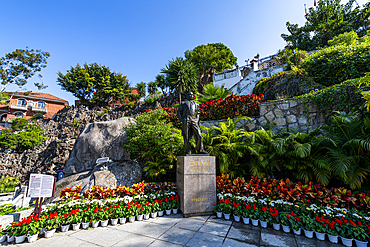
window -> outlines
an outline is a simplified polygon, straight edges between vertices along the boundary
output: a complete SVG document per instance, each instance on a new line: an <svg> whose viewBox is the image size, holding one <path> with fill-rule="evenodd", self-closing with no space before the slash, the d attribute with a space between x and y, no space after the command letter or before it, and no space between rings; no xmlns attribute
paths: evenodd
<svg viewBox="0 0 370 247"><path fill-rule="evenodd" d="M7 114L5 113L6 114L2 114L0 117L0 122L6 122Z"/></svg>
<svg viewBox="0 0 370 247"><path fill-rule="evenodd" d="M16 118L22 118L23 116L23 112L16 112L14 113L15 117Z"/></svg>
<svg viewBox="0 0 370 247"><path fill-rule="evenodd" d="M46 108L45 107L45 102L37 102L37 108L42 109Z"/></svg>
<svg viewBox="0 0 370 247"><path fill-rule="evenodd" d="M17 105L21 106L25 106L26 104L26 100L24 99L18 99L17 101Z"/></svg>

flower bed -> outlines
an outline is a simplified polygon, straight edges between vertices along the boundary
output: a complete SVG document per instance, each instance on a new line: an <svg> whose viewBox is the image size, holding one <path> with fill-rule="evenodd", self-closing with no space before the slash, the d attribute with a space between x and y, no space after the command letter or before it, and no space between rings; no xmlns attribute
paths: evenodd
<svg viewBox="0 0 370 247"><path fill-rule="evenodd" d="M283 225L284 231L289 232L291 228L296 234L300 234L301 230L311 233L315 232L317 238L323 240L327 234L334 238L339 236L346 239L353 239L367 242L370 238L370 214L354 209L348 210L349 209L324 206L319 206L312 204L308 206L303 203L293 203L282 200L262 199L258 199L253 196L234 196L230 193L218 193L218 202L215 211L222 212L227 215L231 213L238 217L242 217L244 222L248 224L249 220L256 222L258 219L261 223L269 223L273 225L275 229L278 229L277 224Z"/></svg>
<svg viewBox="0 0 370 247"><path fill-rule="evenodd" d="M200 112L200 120L203 121L216 120L232 118L231 119L238 117L239 115L246 116L255 116L259 115L259 104L263 99L263 95L258 96L254 94L249 95L231 95L223 99L212 100L203 104L200 104L199 108ZM176 127L182 126L177 116L177 111L178 107L165 107L163 108L168 114L168 122L172 122ZM156 107L147 107L143 112L156 109Z"/></svg>
<svg viewBox="0 0 370 247"><path fill-rule="evenodd" d="M179 199L177 195L174 191L176 186L172 183L139 183L130 188L121 186L115 189L108 187L93 186L87 190L82 195L80 187L66 188L61 192L62 201L44 206L43 205L40 217L33 215L18 222L14 222L7 226L4 232L0 232L1 237L5 232L10 243L15 236L15 241L24 241L26 234L30 242L35 241L41 229L45 230L45 237L51 237L57 228L64 232L71 228L75 230L79 229L82 224L83 229L91 226L96 227L100 224L105 227L110 221L112 225L120 223L125 223L127 218L131 222L157 216L162 215L164 210L168 211L170 215L172 208L175 214L179 206Z"/></svg>
<svg viewBox="0 0 370 247"><path fill-rule="evenodd" d="M276 200L279 199L289 202L300 202L308 205L313 204L321 206L326 206L350 209L353 208L362 211L370 211L370 197L364 193L352 193L350 190L342 188L334 188L328 189L318 184L314 184L311 182L307 184L297 183L292 182L288 179L284 180L279 180L268 178L263 180L253 176L249 181L239 177L233 180L229 179L229 174L224 174L217 177L217 193L230 193L234 195L245 196L254 196L260 199L268 198Z"/></svg>

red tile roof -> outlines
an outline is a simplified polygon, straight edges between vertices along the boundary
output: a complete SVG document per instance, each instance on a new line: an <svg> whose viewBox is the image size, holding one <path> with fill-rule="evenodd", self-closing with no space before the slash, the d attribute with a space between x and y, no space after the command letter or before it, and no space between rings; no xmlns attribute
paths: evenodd
<svg viewBox="0 0 370 247"><path fill-rule="evenodd" d="M64 101L68 103L68 101L57 97L47 93L34 92L30 92L28 95L24 95L26 96L36 97L46 99L57 100ZM14 92L14 94L19 95L23 95L25 94L22 92ZM8 92L8 94L13 94L13 92Z"/></svg>

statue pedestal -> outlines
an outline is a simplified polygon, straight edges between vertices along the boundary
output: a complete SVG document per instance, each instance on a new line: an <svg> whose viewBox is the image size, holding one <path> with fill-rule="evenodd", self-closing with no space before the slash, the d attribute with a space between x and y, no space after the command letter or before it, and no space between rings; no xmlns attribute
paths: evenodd
<svg viewBox="0 0 370 247"><path fill-rule="evenodd" d="M177 188L180 201L180 208L184 216L185 217L201 215L209 215L214 213L215 205L217 201L216 180L216 156L189 155L191 156L179 156L177 162Z"/></svg>

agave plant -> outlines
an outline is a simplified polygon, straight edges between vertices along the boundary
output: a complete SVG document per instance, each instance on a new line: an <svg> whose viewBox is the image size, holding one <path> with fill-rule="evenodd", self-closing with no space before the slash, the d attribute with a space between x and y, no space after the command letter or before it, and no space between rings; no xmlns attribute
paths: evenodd
<svg viewBox="0 0 370 247"><path fill-rule="evenodd" d="M358 113L354 112L347 113L343 112L335 112L335 114L332 118L331 124L321 127L323 133L334 141L333 145L328 146L329 151L328 154L330 165L333 173L349 185L352 189L359 188L370 171L370 118L362 118Z"/></svg>

